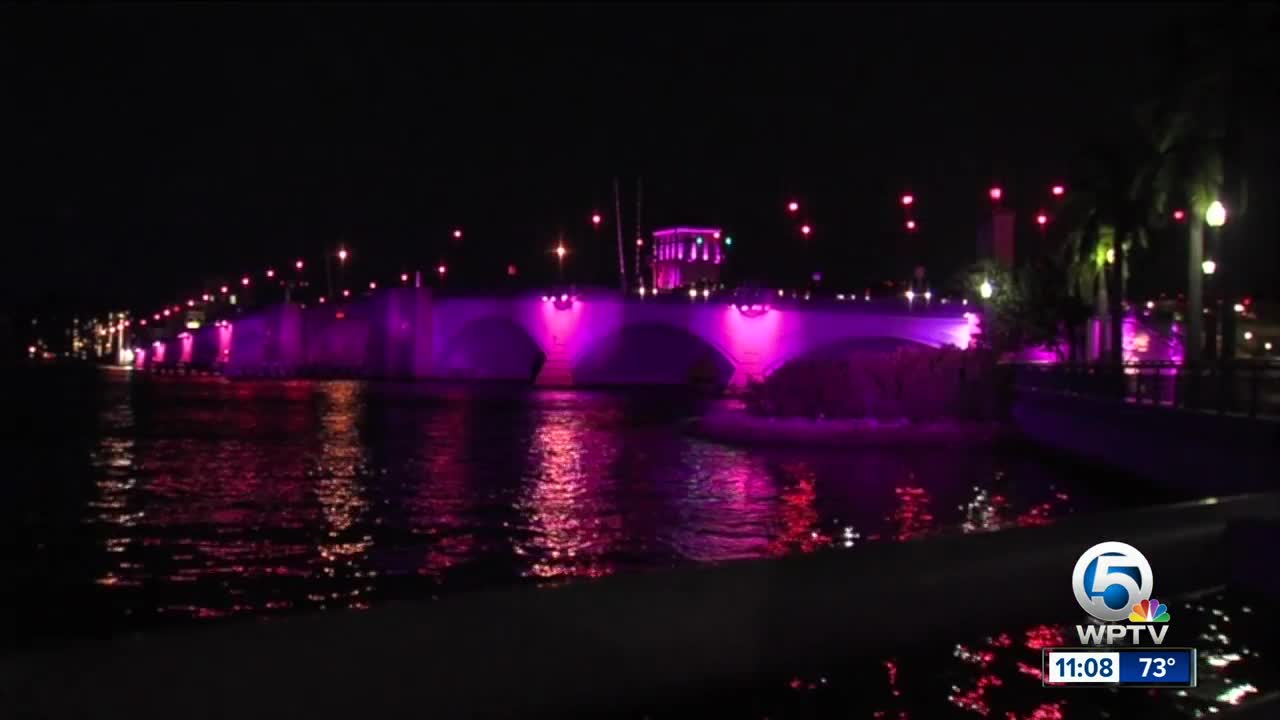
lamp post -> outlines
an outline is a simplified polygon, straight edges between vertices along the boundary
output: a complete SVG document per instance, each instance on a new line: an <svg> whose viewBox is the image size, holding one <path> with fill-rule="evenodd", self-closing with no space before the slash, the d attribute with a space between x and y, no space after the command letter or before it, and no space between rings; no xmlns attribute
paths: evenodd
<svg viewBox="0 0 1280 720"><path fill-rule="evenodd" d="M646 283L643 275L642 260L645 242L642 237L637 237L635 241L636 248L635 255L635 278L640 287L642 292Z"/></svg>
<svg viewBox="0 0 1280 720"><path fill-rule="evenodd" d="M1230 300L1224 280L1218 280L1220 298L1213 298L1210 288L1206 287L1206 293L1211 299L1210 303L1214 308L1206 334L1205 342L1206 358L1211 360L1219 358L1218 335L1218 328L1212 326L1220 324L1216 318L1220 317L1222 339L1220 357L1229 360L1234 356L1234 338L1229 334L1234 332L1235 323L1231 313L1221 311ZM1227 212L1225 206L1219 200L1214 200L1207 207L1204 214L1204 223L1211 229L1210 258L1220 253L1221 229L1227 221ZM1217 270L1216 261L1208 259L1201 263L1206 281L1210 280Z"/></svg>
<svg viewBox="0 0 1280 720"><path fill-rule="evenodd" d="M1201 326L1202 337L1198 337L1190 331L1192 324L1189 317L1188 322L1188 332L1191 339L1190 345L1194 346L1201 358L1208 361L1214 361L1217 356L1217 316L1215 304L1212 297L1211 280L1216 271L1216 262L1211 259L1205 259L1200 264L1200 275L1202 279L1202 285L1197 282L1196 286L1202 288L1204 298L1208 299L1208 304L1214 311L1206 314L1203 303L1189 304L1189 311L1198 312L1201 316Z"/></svg>
<svg viewBox="0 0 1280 720"><path fill-rule="evenodd" d="M336 254L336 256L339 262L339 274L338 285L345 287L345 263L349 255L348 251L343 247L340 246ZM328 289L330 294L333 294L333 289L331 285Z"/></svg>

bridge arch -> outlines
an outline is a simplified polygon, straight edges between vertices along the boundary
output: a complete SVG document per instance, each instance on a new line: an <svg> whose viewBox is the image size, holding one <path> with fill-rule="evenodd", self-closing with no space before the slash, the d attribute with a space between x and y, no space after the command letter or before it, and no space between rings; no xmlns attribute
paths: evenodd
<svg viewBox="0 0 1280 720"><path fill-rule="evenodd" d="M436 375L454 379L520 381L533 382L546 360L546 353L525 327L509 316L488 316L469 321L445 341L435 363Z"/></svg>
<svg viewBox="0 0 1280 720"><path fill-rule="evenodd" d="M723 387L729 383L735 372L735 364L728 353L704 336L685 327L650 321L622 325L585 347L573 360L573 376L575 384L591 385L640 384L703 384Z"/></svg>

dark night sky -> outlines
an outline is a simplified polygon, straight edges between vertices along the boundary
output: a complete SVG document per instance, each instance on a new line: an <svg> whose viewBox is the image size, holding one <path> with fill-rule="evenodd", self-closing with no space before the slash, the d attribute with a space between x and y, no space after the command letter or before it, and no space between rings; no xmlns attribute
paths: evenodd
<svg viewBox="0 0 1280 720"><path fill-rule="evenodd" d="M1031 212L1088 137L1143 86L1155 33L1179 13L1150 5L845 6L607 5L548 8L488 6L251 6L5 7L2 21L10 125L3 281L13 302L132 306L138 309L201 290L203 277L283 265L298 253L313 259L342 237L355 254L354 272L380 275L435 263L450 227L465 227L466 242L448 250L450 262L473 283L498 281L508 262L518 262L528 277L553 271L547 249L561 227L576 250L576 278L606 280L611 257L587 228L591 209L611 210L611 177L623 177L626 236L634 228L631 179L644 176L646 227L678 222L716 223L734 231L741 271L764 279L797 244L783 234L781 202L792 195L803 201L831 276L852 286L904 273L898 193L908 185L919 198L920 242L937 277L972 259L975 225L991 180L1005 184L1015 206Z"/></svg>

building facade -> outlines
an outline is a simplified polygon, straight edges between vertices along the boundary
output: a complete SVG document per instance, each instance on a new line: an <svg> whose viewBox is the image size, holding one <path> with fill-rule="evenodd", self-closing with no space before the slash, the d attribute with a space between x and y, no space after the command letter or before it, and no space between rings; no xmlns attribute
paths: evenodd
<svg viewBox="0 0 1280 720"><path fill-rule="evenodd" d="M676 227L657 230L653 234L651 264L653 290L669 290L700 285L711 285L719 282L721 266L724 261L726 246L732 242L719 228L699 227Z"/></svg>

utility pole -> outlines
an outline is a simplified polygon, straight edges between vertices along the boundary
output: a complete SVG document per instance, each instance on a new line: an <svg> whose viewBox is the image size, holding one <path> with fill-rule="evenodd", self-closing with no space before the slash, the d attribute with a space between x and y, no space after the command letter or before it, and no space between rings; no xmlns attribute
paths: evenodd
<svg viewBox="0 0 1280 720"><path fill-rule="evenodd" d="M637 177L635 231L636 240L635 261L635 280L642 288L645 284L645 280L643 276L642 261L642 257L645 251L645 247L643 243L642 224L642 178Z"/></svg>
<svg viewBox="0 0 1280 720"><path fill-rule="evenodd" d="M620 284L623 295L627 292L628 283L625 260L623 237L622 220L620 212L620 196L619 181L616 176L613 180L613 184L615 207L615 221L618 263Z"/></svg>

